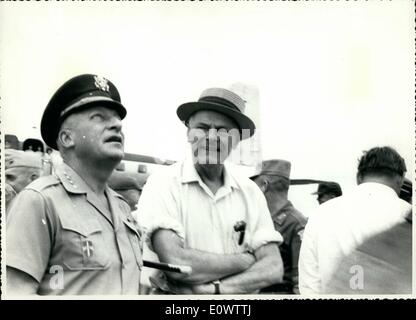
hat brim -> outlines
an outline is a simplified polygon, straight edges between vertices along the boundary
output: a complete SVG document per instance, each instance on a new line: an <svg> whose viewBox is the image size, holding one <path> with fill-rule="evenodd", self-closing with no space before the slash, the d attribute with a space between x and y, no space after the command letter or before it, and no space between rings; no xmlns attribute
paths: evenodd
<svg viewBox="0 0 416 320"><path fill-rule="evenodd" d="M58 150L56 141L62 122L70 115L84 110L91 107L98 106L107 107L116 111L122 120L126 116L127 112L123 105L117 101L113 100L106 100L96 100L82 104L78 106L69 112L64 115L64 117L60 117L61 110L51 105L48 105L42 117L41 124L41 135L46 144L53 149ZM58 121L55 119L59 119Z"/></svg>
<svg viewBox="0 0 416 320"><path fill-rule="evenodd" d="M253 121L248 117L242 113L233 109L223 105L210 102L204 102L191 102L180 105L177 110L177 114L180 120L184 122L188 120L191 115L198 111L206 110L213 111L223 114L229 117L235 121L239 127L240 130L245 129L249 129L249 136L242 135L242 139L248 138L254 135L256 127Z"/></svg>
<svg viewBox="0 0 416 320"><path fill-rule="evenodd" d="M313 195L318 195L327 194L331 194L339 196L343 194L342 193L338 191L339 192L332 190L327 190L323 191L319 191L321 192L316 191L310 194Z"/></svg>

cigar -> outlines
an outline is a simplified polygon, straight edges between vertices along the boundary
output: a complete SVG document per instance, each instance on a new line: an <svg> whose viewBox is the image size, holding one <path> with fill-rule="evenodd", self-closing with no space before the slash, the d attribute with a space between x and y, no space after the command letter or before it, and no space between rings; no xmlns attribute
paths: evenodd
<svg viewBox="0 0 416 320"><path fill-rule="evenodd" d="M143 266L171 272L174 272L186 274L191 274L192 270L193 269L189 266L181 265L177 265L166 263L143 260Z"/></svg>

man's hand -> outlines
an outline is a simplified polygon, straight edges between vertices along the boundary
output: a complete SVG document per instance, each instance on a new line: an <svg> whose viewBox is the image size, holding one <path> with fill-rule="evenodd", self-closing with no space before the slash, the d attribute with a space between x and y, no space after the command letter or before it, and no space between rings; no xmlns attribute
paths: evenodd
<svg viewBox="0 0 416 320"><path fill-rule="evenodd" d="M250 268L240 273L221 279L221 293L231 294L246 293L252 293L269 286L281 282L283 277L283 263L281 257L280 252L276 243L269 243L262 246L255 251L255 255L257 260Z"/></svg>
<svg viewBox="0 0 416 320"><path fill-rule="evenodd" d="M256 259L254 256L248 253L226 254L217 254L204 251L184 248L182 239L176 233L171 230L159 229L153 234L152 241L155 252L157 253L160 261L173 264L186 265L190 266L193 271L190 275L176 273L166 272L167 276L172 279L190 285L202 284L228 276L237 274L247 269L255 263Z"/></svg>

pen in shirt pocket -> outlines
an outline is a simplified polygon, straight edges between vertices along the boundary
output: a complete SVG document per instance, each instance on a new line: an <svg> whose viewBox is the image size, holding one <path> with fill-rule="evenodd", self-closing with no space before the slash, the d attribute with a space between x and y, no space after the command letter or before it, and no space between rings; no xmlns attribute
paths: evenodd
<svg viewBox="0 0 416 320"><path fill-rule="evenodd" d="M236 232L240 232L239 238L238 241L238 245L242 245L244 241L246 226L246 222L244 221L238 221L234 226L234 231Z"/></svg>

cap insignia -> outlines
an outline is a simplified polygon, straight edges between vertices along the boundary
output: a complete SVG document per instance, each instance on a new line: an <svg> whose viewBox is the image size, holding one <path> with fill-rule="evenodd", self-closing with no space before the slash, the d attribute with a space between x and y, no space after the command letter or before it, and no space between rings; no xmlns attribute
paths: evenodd
<svg viewBox="0 0 416 320"><path fill-rule="evenodd" d="M109 87L108 80L103 77L99 76L94 76L95 83L94 83L97 88L103 91L108 92L109 92Z"/></svg>

